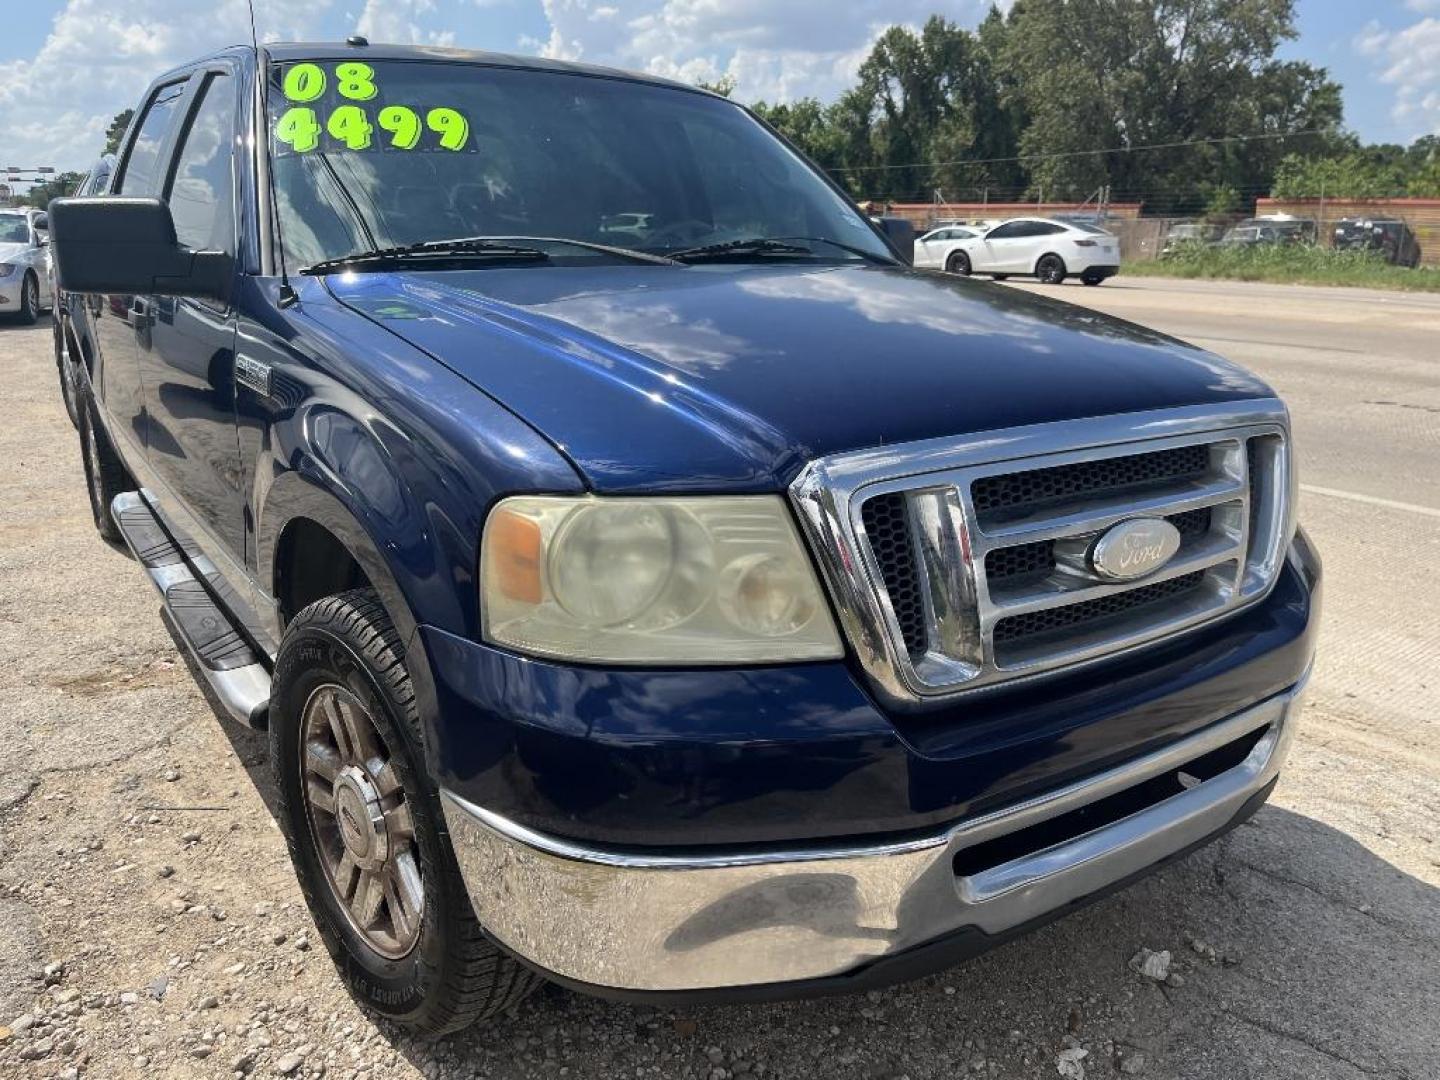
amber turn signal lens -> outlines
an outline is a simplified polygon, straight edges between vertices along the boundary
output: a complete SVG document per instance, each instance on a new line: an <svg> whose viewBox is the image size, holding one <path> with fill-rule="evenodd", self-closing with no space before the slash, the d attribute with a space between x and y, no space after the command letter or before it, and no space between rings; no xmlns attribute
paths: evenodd
<svg viewBox="0 0 1440 1080"><path fill-rule="evenodd" d="M512 512L502 510L497 512L489 527L486 548L495 582L504 596L519 602L538 605L543 599L541 570L542 548L542 531L537 522Z"/></svg>

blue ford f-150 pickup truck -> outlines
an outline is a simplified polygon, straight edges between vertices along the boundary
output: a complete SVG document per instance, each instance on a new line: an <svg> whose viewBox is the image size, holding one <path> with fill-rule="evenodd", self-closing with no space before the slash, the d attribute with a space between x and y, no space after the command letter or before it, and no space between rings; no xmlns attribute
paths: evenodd
<svg viewBox="0 0 1440 1080"><path fill-rule="evenodd" d="M357 998L422 1032L447 1030L513 1003L543 975L580 990L653 999L748 999L854 990L935 970L1044 922L1203 844L1255 811L1271 791L1289 746L1318 626L1319 564L1295 521L1295 473L1286 408L1261 381L1218 357L1143 328L997 286L914 269L841 190L742 107L709 93L640 76L532 59L352 42L233 49L161 77L139 105L107 197L56 201L51 215L62 288L89 296L66 327L79 368L84 459L97 528L127 544L163 595L163 616L228 715L269 731L283 828L321 934Z"/></svg>

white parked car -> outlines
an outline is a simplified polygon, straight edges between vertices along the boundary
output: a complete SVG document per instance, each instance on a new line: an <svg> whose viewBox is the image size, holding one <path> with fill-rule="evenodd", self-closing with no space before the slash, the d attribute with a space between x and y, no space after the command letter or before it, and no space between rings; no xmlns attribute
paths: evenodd
<svg viewBox="0 0 1440 1080"><path fill-rule="evenodd" d="M18 313L22 322L34 323L42 309L52 306L49 264L48 217L42 212L31 209L0 209L0 313Z"/></svg>
<svg viewBox="0 0 1440 1080"><path fill-rule="evenodd" d="M914 265L918 267L945 269L948 256L957 248L958 241L975 239L984 229L962 226L943 226L932 230L915 240Z"/></svg>
<svg viewBox="0 0 1440 1080"><path fill-rule="evenodd" d="M1084 284L1093 286L1118 273L1120 265L1119 240L1114 235L1094 225L1039 218L1016 218L1002 223L978 236L951 243L940 267L956 274L986 273L1000 280L1010 276L1034 276L1048 284L1059 284L1069 277L1079 277Z"/></svg>

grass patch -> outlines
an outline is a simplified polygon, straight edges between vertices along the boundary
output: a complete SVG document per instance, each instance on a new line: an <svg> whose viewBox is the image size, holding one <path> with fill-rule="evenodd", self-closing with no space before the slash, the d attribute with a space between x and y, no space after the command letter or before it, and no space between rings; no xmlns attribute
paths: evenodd
<svg viewBox="0 0 1440 1080"><path fill-rule="evenodd" d="M1134 276L1225 279L1293 284L1364 287L1397 290L1440 292L1440 269L1425 266L1414 270L1388 265L1376 254L1305 246L1208 247L1197 245L1183 249L1164 259L1125 264L1122 273Z"/></svg>

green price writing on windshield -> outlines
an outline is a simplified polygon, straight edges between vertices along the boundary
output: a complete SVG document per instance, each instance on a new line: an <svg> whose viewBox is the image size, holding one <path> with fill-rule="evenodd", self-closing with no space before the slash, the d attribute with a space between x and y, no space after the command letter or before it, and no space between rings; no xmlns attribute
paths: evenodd
<svg viewBox="0 0 1440 1080"><path fill-rule="evenodd" d="M318 148L321 127L312 108L296 106L289 109L280 118L276 127L275 136L278 141L288 144L297 152L304 153Z"/></svg>
<svg viewBox="0 0 1440 1080"><path fill-rule="evenodd" d="M381 145L404 151L420 149L427 131L437 137L428 141L429 148L450 151L461 151L469 144L469 122L463 113L451 107L433 107L422 111L400 104L383 105L374 117L355 102L373 101L379 94L375 71L370 65L358 62L339 63L329 72L319 64L306 62L287 67L280 86L286 99L291 104L276 120L274 139L298 154L320 150L323 141L331 149L362 151ZM326 114L316 108L331 91L343 100ZM377 125L389 138L373 139Z"/></svg>

